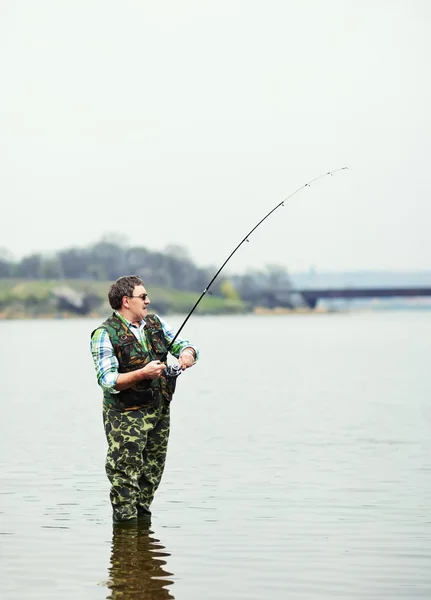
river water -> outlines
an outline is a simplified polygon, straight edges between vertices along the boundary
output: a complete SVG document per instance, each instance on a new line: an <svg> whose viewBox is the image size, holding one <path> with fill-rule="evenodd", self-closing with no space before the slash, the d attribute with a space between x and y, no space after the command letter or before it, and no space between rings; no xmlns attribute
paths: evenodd
<svg viewBox="0 0 431 600"><path fill-rule="evenodd" d="M431 317L427 312L376 313L280 316L192 317L185 332L201 349L201 362L180 377L172 407L172 428L166 472L153 505L152 526L113 530L104 465L106 447L101 420L101 394L97 386L88 345L89 333L98 322L90 320L0 321L1 389L0 484L0 593L1 600L44 599L207 599L288 600L431 599L431 406L430 395ZM171 317L168 322L178 327L181 317Z"/></svg>

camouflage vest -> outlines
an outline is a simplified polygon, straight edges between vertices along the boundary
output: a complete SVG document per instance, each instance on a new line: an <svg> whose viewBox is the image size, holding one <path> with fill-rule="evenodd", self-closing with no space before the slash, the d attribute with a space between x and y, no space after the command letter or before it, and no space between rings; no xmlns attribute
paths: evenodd
<svg viewBox="0 0 431 600"><path fill-rule="evenodd" d="M155 359L167 363L167 347L161 323L158 317L153 314L148 314L145 318L146 325L144 331L148 350L145 349L123 321L114 313L98 329L102 328L106 330L109 336L117 359L119 363L119 373L127 373L143 367ZM132 387L115 394L104 392L104 402L109 405L118 404L124 408L145 405L150 406L156 404L163 398L167 401L172 400L172 393L163 372L161 377L156 379L143 379Z"/></svg>

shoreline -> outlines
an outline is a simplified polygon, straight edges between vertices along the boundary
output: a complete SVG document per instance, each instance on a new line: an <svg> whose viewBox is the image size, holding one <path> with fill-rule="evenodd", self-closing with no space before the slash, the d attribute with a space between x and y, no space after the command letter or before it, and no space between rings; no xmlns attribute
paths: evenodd
<svg viewBox="0 0 431 600"><path fill-rule="evenodd" d="M208 317L251 316L299 316L314 315L318 316L325 315L340 315L366 313L420 313L429 312L431 308L419 307L411 307L404 309L399 307L389 308L377 308L363 307L341 308L334 309L325 307L317 308L313 309L309 308L301 308L291 309L280 307L276 307L272 309L261 307L256 307L253 311L228 313L224 312L216 313L212 312L204 313L197 313L197 316ZM5 312L0 312L0 321L45 320L70 320L74 319L79 320L84 319L103 320L107 318L109 312L103 313L91 313L83 315L65 311L57 312L50 312L35 314L20 312ZM163 314L168 318L173 315L183 317L187 316L187 312L169 312Z"/></svg>

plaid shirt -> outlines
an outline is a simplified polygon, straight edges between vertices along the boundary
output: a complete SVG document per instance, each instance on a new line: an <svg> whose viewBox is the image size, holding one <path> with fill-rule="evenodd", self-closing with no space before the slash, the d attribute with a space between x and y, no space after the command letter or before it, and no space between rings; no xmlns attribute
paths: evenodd
<svg viewBox="0 0 431 600"><path fill-rule="evenodd" d="M98 383L104 391L114 394L119 392L115 388L116 383L118 376L118 370L119 364L114 351L109 335L105 329L100 328L95 331L91 341L91 350L97 376ZM137 326L126 320L119 312L115 311L116 316L120 318L127 326L141 344L147 350L147 343L145 335L145 328L146 324L144 319ZM197 348L191 344L188 340L178 337L169 352L177 358L186 347L192 347L195 351L197 361L199 354ZM170 327L164 320L158 317L161 323L165 339L168 346L175 336L175 332Z"/></svg>

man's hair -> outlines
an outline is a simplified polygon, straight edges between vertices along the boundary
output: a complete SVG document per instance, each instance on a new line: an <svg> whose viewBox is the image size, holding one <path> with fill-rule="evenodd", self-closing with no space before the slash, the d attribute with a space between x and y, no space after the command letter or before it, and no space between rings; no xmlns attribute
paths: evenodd
<svg viewBox="0 0 431 600"><path fill-rule="evenodd" d="M134 291L135 287L140 285L144 285L142 279L138 276L132 275L134 276L125 276L121 277L114 282L111 286L109 290L108 296L109 302L111 306L114 310L119 310L122 306L122 298L125 296L132 296Z"/></svg>

